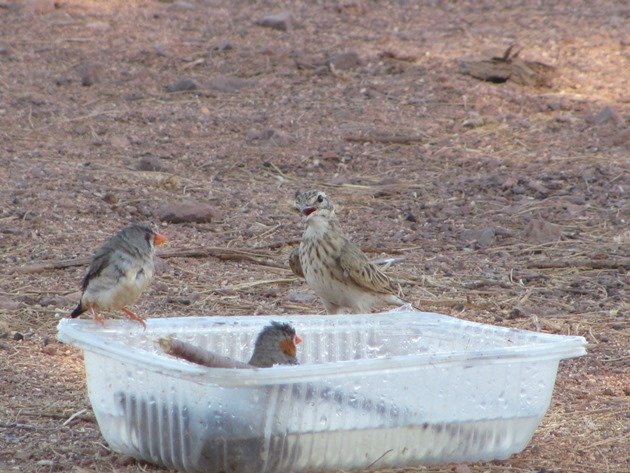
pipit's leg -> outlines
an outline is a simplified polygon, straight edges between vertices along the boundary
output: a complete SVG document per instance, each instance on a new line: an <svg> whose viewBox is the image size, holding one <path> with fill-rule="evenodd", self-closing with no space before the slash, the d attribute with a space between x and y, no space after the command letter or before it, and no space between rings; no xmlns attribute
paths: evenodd
<svg viewBox="0 0 630 473"><path fill-rule="evenodd" d="M103 317L99 314L97 312L94 307L95 306L91 306L91 310L92 316L95 322L98 324L102 326L104 326L104 317Z"/></svg>
<svg viewBox="0 0 630 473"><path fill-rule="evenodd" d="M322 299L322 301L325 307L327 314L332 315L334 315L342 313L342 307L331 302Z"/></svg>
<svg viewBox="0 0 630 473"><path fill-rule="evenodd" d="M145 320L126 307L122 307L122 311L126 314L129 319L132 320L139 322L143 327L146 331L146 325Z"/></svg>

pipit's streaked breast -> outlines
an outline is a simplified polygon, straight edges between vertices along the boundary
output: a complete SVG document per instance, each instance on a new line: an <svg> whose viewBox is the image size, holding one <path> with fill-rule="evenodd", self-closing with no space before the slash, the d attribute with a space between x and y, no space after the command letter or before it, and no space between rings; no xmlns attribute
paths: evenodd
<svg viewBox="0 0 630 473"><path fill-rule="evenodd" d="M308 285L320 298L329 314L337 314L346 309L358 313L369 312L373 306L381 304L404 304L388 276L371 263L360 249L345 236L334 211L334 207L324 192L315 190L296 193L295 205L305 218L307 225L299 249L299 258L295 258L295 253L291 254L290 264L294 273L305 278Z"/></svg>

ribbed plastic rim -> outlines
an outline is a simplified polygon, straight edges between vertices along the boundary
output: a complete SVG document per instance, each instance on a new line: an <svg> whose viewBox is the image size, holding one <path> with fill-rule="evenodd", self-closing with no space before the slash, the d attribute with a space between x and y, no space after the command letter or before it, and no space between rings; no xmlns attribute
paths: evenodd
<svg viewBox="0 0 630 473"><path fill-rule="evenodd" d="M541 340L530 344L510 347L493 347L490 352L472 351L432 354L426 353L374 359L367 359L294 366L280 366L264 369L211 369L165 357L149 356L146 351L139 348L130 348L121 342L113 342L105 337L99 337L99 333L128 330L142 336L142 329L125 321L108 321L105 329L96 326L92 321L64 319L58 323L58 340L88 351L137 365L143 369L152 369L165 375L194 381L232 387L304 382L325 377L329 379L351 375L358 376L375 372L394 372L410 370L425 366L469 363L484 364L543 361L553 361L585 355L587 342L583 337L547 334L481 324L462 320L439 314L418 312L397 312L377 314L325 317L316 314L311 321L306 322L303 316L269 316L195 317L147 319L147 328L165 334L178 327L200 323L210 325L261 326L272 320L297 324L319 325L323 322L345 325L360 322L362 317L371 321L388 322L381 317L407 319L412 324L451 325L460 329L466 326L492 330L499 334L526 333Z"/></svg>

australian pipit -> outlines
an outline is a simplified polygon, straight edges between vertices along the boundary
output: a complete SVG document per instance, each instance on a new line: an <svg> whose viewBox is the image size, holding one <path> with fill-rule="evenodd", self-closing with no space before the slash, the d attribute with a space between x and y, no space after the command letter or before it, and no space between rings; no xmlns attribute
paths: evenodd
<svg viewBox="0 0 630 473"><path fill-rule="evenodd" d="M295 205L306 220L307 227L304 232L300 246L291 254L289 262L292 270L297 275L305 278L308 285L320 298L329 314L337 314L346 309L356 313L368 313L373 306L381 304L392 304L401 305L406 303L397 296L397 290L388 276L368 260L360 248L346 237L335 214L334 208L324 191L310 190L296 194Z"/></svg>

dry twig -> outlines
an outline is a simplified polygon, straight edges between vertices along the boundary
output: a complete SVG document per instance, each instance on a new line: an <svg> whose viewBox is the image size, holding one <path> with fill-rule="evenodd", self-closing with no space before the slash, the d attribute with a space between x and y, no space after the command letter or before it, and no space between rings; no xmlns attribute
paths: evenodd
<svg viewBox="0 0 630 473"><path fill-rule="evenodd" d="M245 250L227 248L209 247L201 249L183 249L169 250L158 253L157 256L161 258L186 257L195 258L214 257L218 259L225 260L248 261L265 266L280 268L286 268L286 265L278 263L267 258L267 254ZM24 273L35 273L53 269L61 269L78 266L87 266L92 259L88 257L65 260L59 260L39 263L22 267L19 270Z"/></svg>

